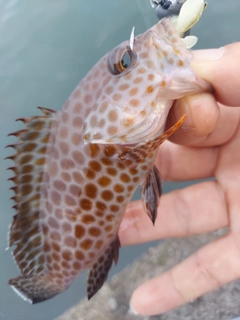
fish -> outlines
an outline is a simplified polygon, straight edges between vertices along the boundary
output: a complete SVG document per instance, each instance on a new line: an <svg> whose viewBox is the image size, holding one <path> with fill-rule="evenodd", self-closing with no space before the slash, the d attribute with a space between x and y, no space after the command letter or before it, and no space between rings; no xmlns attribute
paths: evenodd
<svg viewBox="0 0 240 320"><path fill-rule="evenodd" d="M143 206L153 225L157 217L157 209L162 191L160 174L154 162L159 146L178 129L185 119L185 114L172 127L165 129L168 113L175 100L187 95L210 90L210 85L198 77L191 67L192 54L185 46L169 18L165 18L142 34L135 36L133 27L129 40L122 43L98 61L77 86L60 111L39 107L41 115L16 119L24 123L24 129L10 134L18 138L18 142L7 146L14 148L16 153L8 158L14 161L15 165L9 168L15 175L9 179L13 182L15 216L9 229L9 247L14 246L13 257L22 275L9 280L9 285L24 299L34 304L51 298L68 288L72 282L82 270L88 269L87 288L88 300L101 288L106 279L113 262L117 265L120 245L118 230L128 204L136 188L141 184L141 195Z"/></svg>

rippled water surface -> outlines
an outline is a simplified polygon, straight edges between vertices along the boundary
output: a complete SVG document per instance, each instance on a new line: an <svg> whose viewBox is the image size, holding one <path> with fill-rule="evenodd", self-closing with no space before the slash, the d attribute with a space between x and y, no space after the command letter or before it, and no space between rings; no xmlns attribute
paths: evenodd
<svg viewBox="0 0 240 320"><path fill-rule="evenodd" d="M21 300L11 289L7 284L8 279L19 274L9 251L5 251L7 244L7 229L14 213L11 208L12 203L9 199L13 194L8 188L12 185L6 180L11 175L5 168L13 164L9 161L4 161L3 158L11 154L11 150L5 149L4 145L14 142L14 138L6 137L8 133L22 128L21 124L13 122L15 118L38 114L37 105L59 110L78 82L101 56L122 41L127 39L134 24L137 33L141 33L157 21L148 0L103 0L99 1L67 0L0 0L0 129L0 147L1 151L0 164L0 271L0 320L35 320L52 319L77 302L85 295L85 273L81 274L68 290L49 301L33 306ZM239 20L240 0L223 1L209 1L209 6L199 24L195 27L194 32L199 38L198 48L216 47L239 40L240 24ZM121 249L118 267L112 269L110 276L119 271L144 251L150 244L140 246ZM165 192L177 187L180 184L165 184Z"/></svg>

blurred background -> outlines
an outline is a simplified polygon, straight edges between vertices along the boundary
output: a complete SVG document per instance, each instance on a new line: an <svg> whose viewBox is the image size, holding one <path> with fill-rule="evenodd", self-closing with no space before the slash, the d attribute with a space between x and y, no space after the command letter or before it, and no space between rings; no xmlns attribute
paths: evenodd
<svg viewBox="0 0 240 320"><path fill-rule="evenodd" d="M67 98L80 80L87 72L103 55L121 42L129 38L132 27L135 25L136 34L141 33L158 21L148 0L104 0L98 1L70 0L0 0L0 155L0 292L0 320L51 320L76 303L85 296L85 286L86 272L82 273L67 291L48 301L33 306L19 298L7 284L9 278L19 275L19 271L15 265L11 255L11 249L6 252L8 227L15 212L11 208L13 204L9 199L13 194L9 189L11 183L6 181L12 174L5 169L13 163L9 160L3 160L6 156L12 154L12 150L4 148L6 144L12 143L16 140L6 134L24 127L20 124L15 122L15 118L40 114L36 107L40 105L57 110L61 108ZM199 40L196 48L204 48L217 47L239 40L239 20L240 0L223 1L209 1L209 5L201 20L195 28L193 33L198 36ZM110 277L117 273L139 256L153 243L125 248L121 248L119 264L110 271ZM173 189L183 187L189 182L184 183L164 183L164 192L168 192ZM136 193L135 199L140 196Z"/></svg>

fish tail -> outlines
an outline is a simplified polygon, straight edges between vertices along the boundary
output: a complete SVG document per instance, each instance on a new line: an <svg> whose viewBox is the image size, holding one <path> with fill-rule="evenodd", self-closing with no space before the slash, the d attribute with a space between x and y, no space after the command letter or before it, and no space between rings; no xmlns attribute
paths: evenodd
<svg viewBox="0 0 240 320"><path fill-rule="evenodd" d="M31 277L18 276L20 277L13 278L9 280L9 284L18 295L25 300L33 304L44 301L53 297L67 288L68 286L64 285L61 279L53 277L48 274L44 275L40 275Z"/></svg>

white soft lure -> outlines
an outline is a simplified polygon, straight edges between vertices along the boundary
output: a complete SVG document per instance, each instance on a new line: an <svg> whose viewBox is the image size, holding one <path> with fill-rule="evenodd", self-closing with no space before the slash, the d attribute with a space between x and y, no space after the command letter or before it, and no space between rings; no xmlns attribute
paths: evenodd
<svg viewBox="0 0 240 320"><path fill-rule="evenodd" d="M193 27L200 19L202 15L204 10L207 6L207 3L203 0L185 0L179 1L171 0L172 4L170 5L168 4L169 8L160 8L166 12L161 12L161 15L157 14L159 18L165 16L170 15L173 23L180 37L183 37L185 33ZM185 46L189 49L193 47L197 43L198 39L196 36L189 35L183 39ZM157 7L157 2L150 0L151 7ZM164 6L164 4L161 5Z"/></svg>

